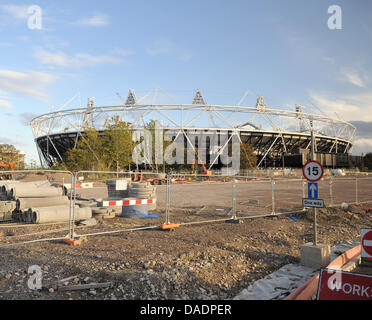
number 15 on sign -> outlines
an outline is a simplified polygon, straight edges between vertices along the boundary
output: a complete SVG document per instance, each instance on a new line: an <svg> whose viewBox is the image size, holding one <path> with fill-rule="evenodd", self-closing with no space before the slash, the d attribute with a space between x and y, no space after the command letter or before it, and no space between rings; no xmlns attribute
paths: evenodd
<svg viewBox="0 0 372 320"><path fill-rule="evenodd" d="M318 161L310 160L312 161L308 161L303 167L303 176L310 182L314 182L318 181L323 177L324 171L322 166Z"/></svg>

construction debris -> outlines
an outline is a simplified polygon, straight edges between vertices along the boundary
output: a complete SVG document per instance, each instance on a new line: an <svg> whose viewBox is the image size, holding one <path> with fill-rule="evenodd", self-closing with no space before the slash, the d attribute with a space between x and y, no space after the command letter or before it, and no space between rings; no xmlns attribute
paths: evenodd
<svg viewBox="0 0 372 320"><path fill-rule="evenodd" d="M97 220L95 218L91 218L86 220L80 221L81 226L82 225L89 226L93 226L97 224Z"/></svg>
<svg viewBox="0 0 372 320"><path fill-rule="evenodd" d="M105 282L103 283L97 283L81 284L66 286L64 286L58 287L59 292L60 291L65 291L82 290L100 288L108 288L112 286L114 284L111 282Z"/></svg>
<svg viewBox="0 0 372 320"><path fill-rule="evenodd" d="M9 221L13 220L33 224L51 223L68 222L71 218L72 208L74 212L74 220L77 222L91 219L94 216L97 220L106 219L110 219L122 214L122 206L117 207L113 206L108 207L102 207L102 201L99 202L95 199L75 199L72 204L71 199L64 195L65 191L64 188L47 180L27 182L17 181L1 181L0 188L0 221ZM122 200L127 199L154 199L156 196L156 187L149 182L143 181L132 182L128 177L123 179L112 179L106 181L108 190L109 200L116 199ZM156 201L150 201L146 209L155 210L156 208ZM135 209L141 209L137 208L138 202Z"/></svg>

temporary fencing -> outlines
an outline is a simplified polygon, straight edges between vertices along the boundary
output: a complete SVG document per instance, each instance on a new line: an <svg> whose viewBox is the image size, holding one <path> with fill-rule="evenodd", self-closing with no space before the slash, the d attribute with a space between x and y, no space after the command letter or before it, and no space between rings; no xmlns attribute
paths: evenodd
<svg viewBox="0 0 372 320"><path fill-rule="evenodd" d="M303 179L286 177L260 177L189 174L172 174L147 172L79 171L74 174L68 171L52 170L26 170L22 171L3 171L11 174L16 178L8 182L0 181L1 208L7 212L7 216L0 211L0 217L3 221L0 226L4 230L11 230L12 236L1 236L0 247L41 241L73 239L85 236L104 235L149 229L173 229L180 226L217 222L238 222L243 219L289 214L303 211L302 198L308 198L307 182ZM324 177L319 183L319 198L324 199L326 206L335 206L345 202L351 204L371 201L370 190L372 186L372 177ZM91 221L92 217L103 222L98 225ZM35 224L39 229L35 231Z"/></svg>
<svg viewBox="0 0 372 320"><path fill-rule="evenodd" d="M358 203L362 203L369 202L371 199L371 194L372 178L368 177L357 177L359 178L355 178L355 202Z"/></svg>
<svg viewBox="0 0 372 320"><path fill-rule="evenodd" d="M74 188L74 204L84 205L84 201L89 201L88 197L97 202L98 208L93 212L95 218L106 220L120 215L123 229L85 234L79 234L79 236L88 236L122 232L137 230L137 228L143 229L143 219L151 219L150 225L144 228L156 228L167 222L166 211L166 201L161 196L159 201L156 195L156 189L158 185L167 183L167 177L163 174L148 172L144 173L132 172L98 171L80 171L75 174L75 181L88 181L92 184L92 188L88 189L81 189L77 193L77 187ZM72 226L72 237L78 236L74 230L74 225L75 215L73 209Z"/></svg>
<svg viewBox="0 0 372 320"><path fill-rule="evenodd" d="M71 233L72 229L71 223L72 219L72 208L73 204L72 197L72 189L66 188L64 181L70 181L72 186L74 180L74 176L70 171L54 170L19 170L15 171L2 171L1 176L11 175L13 180L0 180L0 228L6 232L1 235L1 247L8 246L19 243L23 239L27 239L32 242L45 241L45 234L55 234L56 237L48 239L64 239ZM57 207L59 211L57 220L53 219L51 223L47 223L51 213L56 212ZM54 229L50 231L52 224ZM63 216L59 213L63 211Z"/></svg>

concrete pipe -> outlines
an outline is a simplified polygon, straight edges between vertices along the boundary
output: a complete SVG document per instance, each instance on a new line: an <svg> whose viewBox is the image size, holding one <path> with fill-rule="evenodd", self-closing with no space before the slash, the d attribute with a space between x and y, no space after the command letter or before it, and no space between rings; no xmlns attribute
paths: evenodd
<svg viewBox="0 0 372 320"><path fill-rule="evenodd" d="M70 218L70 210L69 206L54 206L54 207L32 208L32 223L39 224L45 223L60 222L68 222ZM75 206L74 210L75 214L75 221L86 220L92 218L92 209L89 207L80 208Z"/></svg>
<svg viewBox="0 0 372 320"><path fill-rule="evenodd" d="M33 208L45 207L54 206L65 205L69 205L70 201L68 197L66 196L59 196L57 197L33 198L18 198L16 201L16 209L19 211L26 209Z"/></svg>
<svg viewBox="0 0 372 320"><path fill-rule="evenodd" d="M40 181L31 181L27 182L17 181L9 181L2 185L2 187L5 187L5 190L10 191L10 189L14 186L18 186L22 185L26 186L43 187L47 187L51 186L50 182L47 180L44 180Z"/></svg>
<svg viewBox="0 0 372 320"><path fill-rule="evenodd" d="M63 196L63 188L50 187L40 186L36 186L28 185L20 184L22 185L14 186L12 187L9 194L11 198L33 198L54 197Z"/></svg>
<svg viewBox="0 0 372 320"><path fill-rule="evenodd" d="M32 222L29 220L31 216L31 212L29 210L26 210L22 211L19 215L19 221L27 223L28 222Z"/></svg>
<svg viewBox="0 0 372 320"><path fill-rule="evenodd" d="M0 190L2 190L2 187L12 183L13 184L19 183L19 181L4 181L0 180Z"/></svg>
<svg viewBox="0 0 372 320"><path fill-rule="evenodd" d="M131 184L131 188L151 188L154 187L150 184L152 183L146 182L134 182Z"/></svg>
<svg viewBox="0 0 372 320"><path fill-rule="evenodd" d="M1 190L4 194L5 193L9 192L12 187L16 185L18 185L18 183L8 183L1 186Z"/></svg>
<svg viewBox="0 0 372 320"><path fill-rule="evenodd" d="M31 210L27 210L26 212L25 210L24 222L28 223L32 223L32 212Z"/></svg>

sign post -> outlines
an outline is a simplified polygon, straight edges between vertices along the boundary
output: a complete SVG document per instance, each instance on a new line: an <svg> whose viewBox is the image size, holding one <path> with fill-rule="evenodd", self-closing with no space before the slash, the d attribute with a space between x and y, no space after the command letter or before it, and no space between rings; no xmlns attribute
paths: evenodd
<svg viewBox="0 0 372 320"><path fill-rule="evenodd" d="M322 199L318 199L318 185L317 181L319 181L323 176L324 170L321 164L318 161L312 160L306 163L303 167L302 172L303 170L303 175L308 181L308 198L303 200L303 207L313 207L313 234L314 232L313 243L315 247L317 244L317 233L316 208L324 208L324 202Z"/></svg>
<svg viewBox="0 0 372 320"><path fill-rule="evenodd" d="M317 223L316 208L319 207L324 207L324 203L322 199L323 205L319 206L319 202L315 203L313 206L311 201L304 201L311 199L318 199L318 185L316 182L320 180L323 176L324 170L322 166L319 162L314 160L315 155L314 151L315 147L313 124L312 119L310 123L311 125L311 160L304 165L302 169L303 175L308 182L308 195L309 199L303 199L303 207L305 202L307 202L307 206L313 207L313 234L314 232L313 241L313 245L316 246L317 244Z"/></svg>
<svg viewBox="0 0 372 320"><path fill-rule="evenodd" d="M322 165L318 162L314 160L314 147L315 143L314 139L313 122L314 121L310 120L311 128L311 160L306 163L302 168L304 177L308 182L308 198L303 198L303 207L312 207L313 211L313 243L306 243L300 247L301 259L301 264L314 268L324 267L328 265L330 261L331 252L330 245L317 243L317 223L316 208L324 207L324 202L322 199L318 199L318 181L323 177L324 171Z"/></svg>

